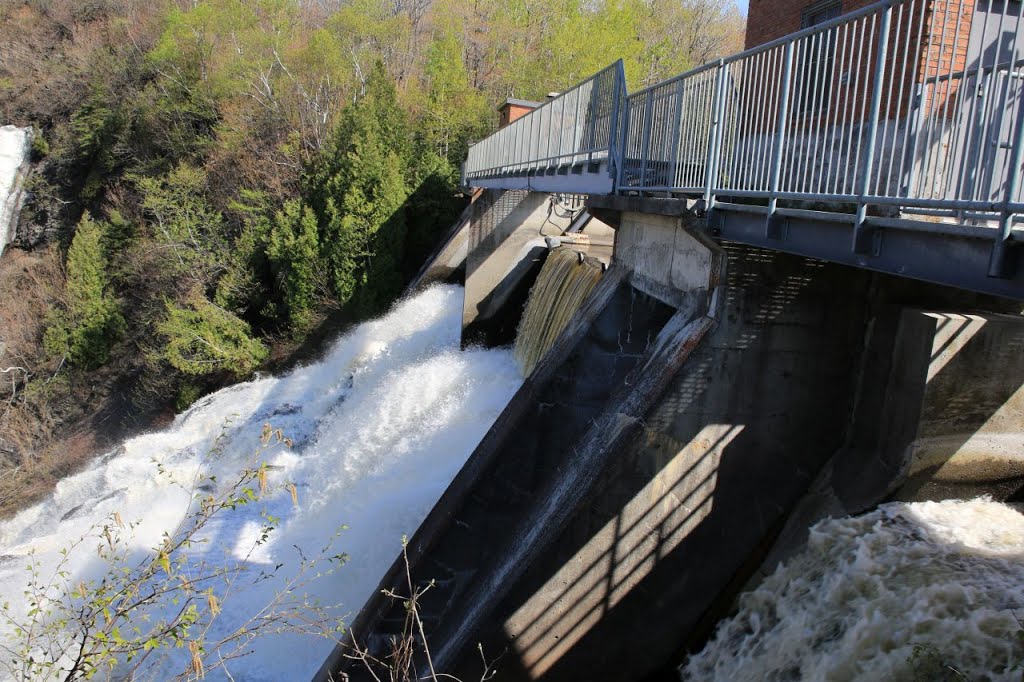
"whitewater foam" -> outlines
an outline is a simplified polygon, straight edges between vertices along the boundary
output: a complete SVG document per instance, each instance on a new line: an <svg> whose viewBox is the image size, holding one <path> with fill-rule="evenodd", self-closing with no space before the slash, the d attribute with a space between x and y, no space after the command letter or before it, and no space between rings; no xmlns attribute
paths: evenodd
<svg viewBox="0 0 1024 682"><path fill-rule="evenodd" d="M3 125L0 129L0 254L2 254L6 246L14 237L17 214L20 209L20 190L22 169L29 155L31 144L31 130Z"/></svg>
<svg viewBox="0 0 1024 682"><path fill-rule="evenodd" d="M0 600L20 601L29 552L34 552L45 576L56 565L60 549L117 511L126 524L136 520L135 549L148 553L161 543L161 533L178 525L190 507L190 484L213 474L219 482L234 481L259 448L263 423L269 423L293 441L291 448L277 448L266 458L272 483L295 481L300 505L296 509L288 495L279 495L255 508L231 512L205 532L208 544L197 550L200 559L215 562L239 561L256 570L286 564L274 577L240 599L226 600L210 637L231 632L288 580L287 570L298 563L298 549L313 554L328 542L342 523L348 526L331 552L348 553L350 560L339 572L314 582L305 591L327 603L341 602L334 615L355 615L400 550L401 538L416 528L521 383L519 372L509 350L459 350L463 289L439 285L400 303L383 319L363 324L333 345L323 360L280 377L268 377L232 386L199 401L164 430L133 439L80 474L62 480L50 498L0 525ZM332 640L280 635L259 640L253 653L227 666L234 679L257 680L309 679L332 649ZM96 574L95 553L87 551L71 560L69 586ZM184 671L188 653L180 650L149 672L159 678ZM259 511L281 519L270 541L251 551L265 523ZM207 455L223 432L223 451L211 460Z"/></svg>
<svg viewBox="0 0 1024 682"><path fill-rule="evenodd" d="M823 521L812 528L807 549L780 567L756 589L741 596L737 615L721 623L713 640L681 669L683 679L744 681L823 680L907 680L928 679L1021 680L1024 666L1024 516L1019 508L982 499L967 501L892 503L859 517Z"/></svg>

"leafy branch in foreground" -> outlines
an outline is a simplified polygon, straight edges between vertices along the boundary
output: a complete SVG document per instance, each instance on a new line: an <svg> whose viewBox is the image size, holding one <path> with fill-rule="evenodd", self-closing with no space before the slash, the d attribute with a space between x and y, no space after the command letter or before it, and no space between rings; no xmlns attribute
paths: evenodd
<svg viewBox="0 0 1024 682"><path fill-rule="evenodd" d="M437 682L442 679L462 682L452 675L436 671L427 636L420 613L419 605L423 597L435 584L432 579L420 588L413 583L407 549L407 537L402 537L402 559L408 596L387 588L381 592L389 598L401 602L405 609L405 617L401 633L391 638L387 652L381 656L372 655L368 647L358 645L353 634L352 641L345 643L346 649L345 658L355 662L377 682L415 682L422 679ZM478 643L477 648L481 658L483 669L479 681L486 682L498 674L498 665L505 652L490 661L485 654L482 644Z"/></svg>
<svg viewBox="0 0 1024 682"><path fill-rule="evenodd" d="M189 482L180 483L158 463L158 473L191 492L191 511L147 553L132 549L140 522L126 522L116 511L62 550L56 567L45 576L40 559L30 554L29 579L24 595L28 609L25 614L5 603L0 610L0 628L9 634L0 647L4 658L0 665L12 678L23 680L83 680L99 674L120 679L197 679L251 652L249 646L256 638L284 632L337 639L344 630L343 623L304 590L312 580L335 572L348 558L333 552L333 544L345 527L340 527L315 555L308 556L298 549L295 567L277 563L266 569L253 567L254 553L270 540L280 521L265 509L260 510L261 530L240 558L211 555L211 532L225 517L284 493L290 496L292 504L298 506L298 490L293 482L272 482L272 468L262 458L272 450L292 446L280 430L265 424L253 459L232 483L223 486L205 467L223 453L226 437L223 431ZM97 578L76 576L72 568L76 558L93 547L103 564ZM239 607L231 609L236 621L223 622L225 603L252 602L253 606L238 619ZM265 594L271 578L280 582Z"/></svg>

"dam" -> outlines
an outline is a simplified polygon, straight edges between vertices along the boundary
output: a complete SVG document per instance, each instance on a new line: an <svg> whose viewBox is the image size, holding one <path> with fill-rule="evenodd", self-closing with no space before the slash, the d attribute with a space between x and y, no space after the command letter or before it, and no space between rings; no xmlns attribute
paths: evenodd
<svg viewBox="0 0 1024 682"><path fill-rule="evenodd" d="M900 505L988 497L1018 503L1024 494L1024 269L1019 267L1024 91L1011 75L1022 55L1018 39L991 42L1021 23L1020 5L902 2L870 4L631 94L620 62L541 104L470 148L463 174L471 204L413 288L438 280L464 281L463 344L513 345L524 381L408 543L315 679L375 679L398 643L409 647L413 672L506 680L678 680L677 668L711 638L717 624L736 609L736 597L807 547L819 522L878 509L884 519L910 518ZM416 628L410 630L410 600L414 595ZM973 11L974 28L959 21Z"/></svg>

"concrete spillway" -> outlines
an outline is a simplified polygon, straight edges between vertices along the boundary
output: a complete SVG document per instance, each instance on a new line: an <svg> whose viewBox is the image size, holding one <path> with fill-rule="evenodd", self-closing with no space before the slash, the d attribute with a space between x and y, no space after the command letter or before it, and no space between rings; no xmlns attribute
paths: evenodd
<svg viewBox="0 0 1024 682"><path fill-rule="evenodd" d="M554 251L537 274L534 246L542 197L503 194L482 199L469 223L467 282L485 287L468 293L464 320L500 319L499 298L520 329L519 355L539 358L530 374L409 544L411 588L433 585L418 604L436 670L477 680L489 661L501 680L673 679L686 653L702 646L741 588L806 544L808 527L819 519L868 509L887 497L940 495L959 460L978 461L978 452L1020 450L1024 360L1007 355L1024 343L1024 325L1007 303L773 251L708 239L691 216L672 202L600 211L604 223L615 230L612 264L575 310L557 308L564 291L582 287L579 260L568 247ZM383 657L407 625L405 604L378 595L361 612L349 641ZM1018 464L1002 459L1002 497L1017 495L1024 477ZM405 564L397 562L380 588L408 594ZM935 306L988 308L989 312L963 323L961 314L929 312ZM341 648L320 674L343 668ZM949 399L951 391L971 397L970 408ZM521 322L507 302L526 302ZM969 484L981 478L978 468L957 480ZM363 669L348 667L352 679L372 678Z"/></svg>

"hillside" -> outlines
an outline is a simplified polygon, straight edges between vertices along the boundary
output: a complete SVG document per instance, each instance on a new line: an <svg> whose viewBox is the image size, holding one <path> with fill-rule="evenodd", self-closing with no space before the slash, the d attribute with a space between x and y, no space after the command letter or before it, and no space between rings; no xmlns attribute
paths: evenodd
<svg viewBox="0 0 1024 682"><path fill-rule="evenodd" d="M16 509L97 449L166 418L216 387L311 356L329 335L388 306L465 203L457 189L458 167L469 143L492 130L495 106L507 97L538 98L583 78L619 54L639 82L650 81L737 48L743 20L731 6L710 0L681 4L662 2L462 3L449 0L314 2L295 0L87 0L4 0L0 8L0 120L36 129L29 195L12 252L0 260L0 281L17 294L0 301L6 353L0 364L24 367L0 413L5 472L0 514Z"/></svg>

